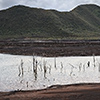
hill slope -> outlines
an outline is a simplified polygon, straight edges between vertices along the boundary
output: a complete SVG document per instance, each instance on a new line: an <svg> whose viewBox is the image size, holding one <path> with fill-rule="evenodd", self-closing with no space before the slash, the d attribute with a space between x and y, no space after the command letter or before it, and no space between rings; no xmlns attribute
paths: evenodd
<svg viewBox="0 0 100 100"><path fill-rule="evenodd" d="M31 8L19 5L20 6L14 6L6 10L4 10L0 11L0 37L3 38L16 38L20 37L21 38L25 37L38 38L75 38L73 37L79 38L83 38L87 37L91 38L96 37L100 37L100 7L95 5L81 5L69 12L60 12L53 10L46 10L34 8Z"/></svg>

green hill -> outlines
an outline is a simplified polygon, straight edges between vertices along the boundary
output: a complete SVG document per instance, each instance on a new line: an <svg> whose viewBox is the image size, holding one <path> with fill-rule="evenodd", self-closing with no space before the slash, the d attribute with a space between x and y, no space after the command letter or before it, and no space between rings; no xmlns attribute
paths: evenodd
<svg viewBox="0 0 100 100"><path fill-rule="evenodd" d="M100 37L100 8L99 6L90 4L91 5L82 5L77 7L71 11L69 12L59 12L55 10L47 10L34 8L30 8L25 6L17 5L19 6L14 6L8 9L0 11L0 38L54 38L52 39L56 38L77 39L99 39Z"/></svg>

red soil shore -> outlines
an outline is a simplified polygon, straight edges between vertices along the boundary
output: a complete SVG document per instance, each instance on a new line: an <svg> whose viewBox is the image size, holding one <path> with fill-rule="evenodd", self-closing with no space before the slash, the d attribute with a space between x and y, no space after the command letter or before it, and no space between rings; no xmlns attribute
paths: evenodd
<svg viewBox="0 0 100 100"><path fill-rule="evenodd" d="M53 86L49 88L43 90L27 91L21 91L5 92L0 92L0 100L100 100L100 84L80 84L76 85L62 86Z"/></svg>

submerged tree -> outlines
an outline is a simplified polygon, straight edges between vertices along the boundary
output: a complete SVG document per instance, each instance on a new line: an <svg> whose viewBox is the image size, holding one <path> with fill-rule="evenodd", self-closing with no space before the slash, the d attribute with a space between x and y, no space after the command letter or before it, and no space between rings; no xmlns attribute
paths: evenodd
<svg viewBox="0 0 100 100"><path fill-rule="evenodd" d="M38 68L37 64L38 62L35 58L33 54L33 73L36 81L37 79L37 66Z"/></svg>

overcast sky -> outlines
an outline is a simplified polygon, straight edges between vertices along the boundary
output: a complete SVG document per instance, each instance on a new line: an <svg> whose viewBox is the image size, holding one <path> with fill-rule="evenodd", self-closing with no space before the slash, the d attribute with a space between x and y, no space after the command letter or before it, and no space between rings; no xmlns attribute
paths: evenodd
<svg viewBox="0 0 100 100"><path fill-rule="evenodd" d="M18 4L23 5L24 5L32 7L40 8L49 9L55 9L59 11L69 11L76 7L77 5L84 4L95 4L100 5L100 0L0 0L0 10L5 9L12 6L16 5L20 5Z"/></svg>

